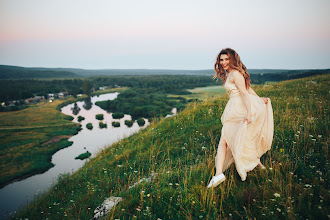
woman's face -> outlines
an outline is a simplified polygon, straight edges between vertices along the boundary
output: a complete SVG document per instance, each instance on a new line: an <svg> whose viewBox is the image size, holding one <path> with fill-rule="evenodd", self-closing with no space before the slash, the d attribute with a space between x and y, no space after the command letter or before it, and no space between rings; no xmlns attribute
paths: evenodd
<svg viewBox="0 0 330 220"><path fill-rule="evenodd" d="M229 56L226 54L221 54L220 57L220 64L222 67L224 69L228 72L230 70L229 63Z"/></svg>

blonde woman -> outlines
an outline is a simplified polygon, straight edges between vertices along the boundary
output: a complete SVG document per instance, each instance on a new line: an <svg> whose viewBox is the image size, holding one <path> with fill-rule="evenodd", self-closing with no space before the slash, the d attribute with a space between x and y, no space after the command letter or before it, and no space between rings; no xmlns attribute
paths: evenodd
<svg viewBox="0 0 330 220"><path fill-rule="evenodd" d="M260 161L260 157L271 148L274 127L273 118L273 113L270 98L259 97L251 87L251 83L250 76L245 66L241 61L239 56L233 49L227 48L220 51L214 67L215 71L215 77L218 81L221 78L225 89L229 95L229 100L222 115L221 120L223 126L215 160L216 173L209 182L208 188L217 186L226 179L223 173L234 161L238 173L244 182L248 171L252 170L257 166L264 167Z"/></svg>

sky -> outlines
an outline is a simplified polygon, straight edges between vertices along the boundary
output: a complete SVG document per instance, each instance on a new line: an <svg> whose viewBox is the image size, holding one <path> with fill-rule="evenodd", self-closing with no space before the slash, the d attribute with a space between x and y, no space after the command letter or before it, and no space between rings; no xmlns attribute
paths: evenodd
<svg viewBox="0 0 330 220"><path fill-rule="evenodd" d="M243 63L250 69L319 69L330 68L330 0L178 0L34 0L0 0L0 64L30 67L62 67L92 69L185 69L189 70L212 69L217 55L221 49L229 47L237 51Z"/></svg>

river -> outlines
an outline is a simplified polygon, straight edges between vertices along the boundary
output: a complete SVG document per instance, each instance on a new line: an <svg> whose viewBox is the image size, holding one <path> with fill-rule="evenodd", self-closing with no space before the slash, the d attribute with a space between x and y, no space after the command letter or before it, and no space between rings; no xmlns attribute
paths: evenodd
<svg viewBox="0 0 330 220"><path fill-rule="evenodd" d="M86 160L76 160L75 157L88 151L93 155L90 157L95 157L100 150L114 143L139 131L141 128L135 121L132 127L127 127L124 123L125 120L131 120L131 115L126 115L121 119L112 119L112 113L107 112L94 104L96 101L113 100L116 98L119 93L110 93L91 97L91 106L86 106L84 101L76 102L80 110L78 114L74 116L72 109L75 104L70 104L62 108L60 112L74 117L74 122L78 122L78 115L85 117L85 120L79 123L82 125L82 130L76 135L75 135L68 139L74 143L72 145L55 153L52 157L52 162L55 166L44 173L35 175L27 178L23 180L12 183L0 189L0 202L1 212L0 219L8 218L8 216L15 212L37 196L48 190L51 186L57 182L57 179L60 174L69 173L73 173L83 166ZM96 114L104 114L104 118L102 121L107 124L107 128L99 128L99 121L95 117ZM120 122L120 127L114 128L110 122L116 121ZM87 123L93 123L93 128L91 131L85 127ZM146 123L142 128L148 126L149 122L145 119Z"/></svg>

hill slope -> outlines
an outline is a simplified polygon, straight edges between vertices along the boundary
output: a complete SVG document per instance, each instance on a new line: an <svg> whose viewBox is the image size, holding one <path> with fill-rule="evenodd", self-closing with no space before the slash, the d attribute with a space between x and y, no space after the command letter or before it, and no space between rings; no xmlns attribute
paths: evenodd
<svg viewBox="0 0 330 220"><path fill-rule="evenodd" d="M259 95L271 98L274 112L275 130L272 149L260 159L268 169L262 170L257 168L248 173L247 181L242 183L233 165L225 172L227 180L214 190L207 190L206 186L213 173L216 148L220 137L221 125L220 118L228 98L224 96L210 99L203 103L193 104L177 116L156 122L137 134L125 139L103 151L72 176L64 175L52 189L19 213L16 217L22 218L41 219L49 218L56 219L91 219L95 208L110 196L123 197L122 201L108 214L107 218L128 219L136 217L143 219L175 219L256 218L260 219L283 218L326 219L329 212L329 154L327 146L329 134L329 94L330 74L297 80L286 81L265 87L254 87ZM143 182L130 189L128 187L143 177L147 177L153 172L157 173L152 182Z"/></svg>
<svg viewBox="0 0 330 220"><path fill-rule="evenodd" d="M73 78L78 76L74 73L67 71L62 70L60 71L56 71L52 69L40 68L27 68L15 66L12 66L0 65L0 79L21 79L42 78Z"/></svg>

